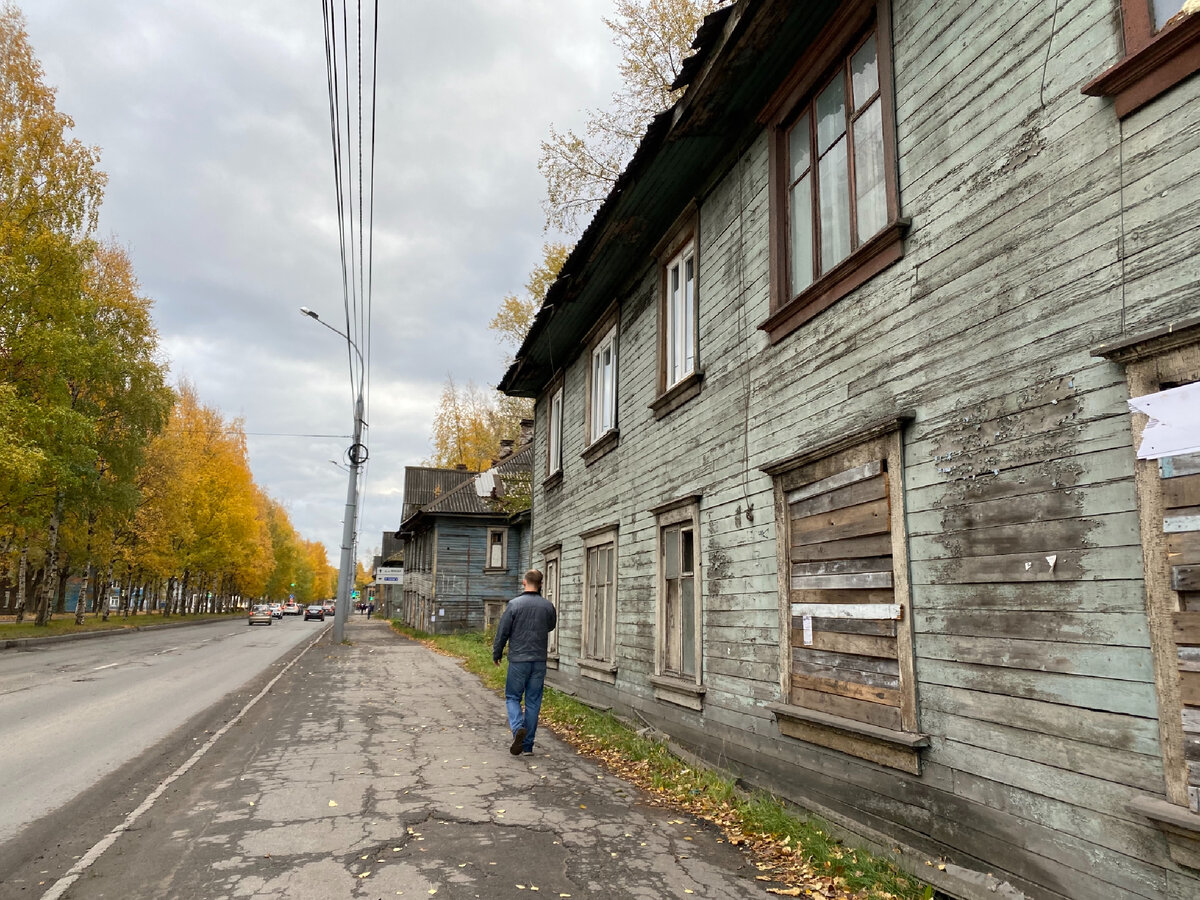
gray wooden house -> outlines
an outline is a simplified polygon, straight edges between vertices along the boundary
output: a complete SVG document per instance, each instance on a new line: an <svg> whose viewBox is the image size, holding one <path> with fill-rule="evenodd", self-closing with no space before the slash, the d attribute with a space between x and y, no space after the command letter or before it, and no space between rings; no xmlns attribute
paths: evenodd
<svg viewBox="0 0 1200 900"><path fill-rule="evenodd" d="M482 473L420 467L406 467L404 517L397 534L403 539L405 567L403 602L398 612L404 623L423 630L438 632L481 629L498 619L507 601L521 592L521 580L529 562L530 517L528 491L533 448L530 444Z"/></svg>
<svg viewBox="0 0 1200 900"><path fill-rule="evenodd" d="M552 683L651 722L702 756L825 816L956 896L1024 896L1040 898L1194 898L1200 896L1200 469L1185 449L1139 459L1147 416L1130 411L1130 398L1196 397L1200 361L1200 20L1175 0L1022 0L1000 4L741 0L707 18L679 80L681 99L651 124L635 156L570 256L501 387L536 400L532 554L560 611Z"/></svg>

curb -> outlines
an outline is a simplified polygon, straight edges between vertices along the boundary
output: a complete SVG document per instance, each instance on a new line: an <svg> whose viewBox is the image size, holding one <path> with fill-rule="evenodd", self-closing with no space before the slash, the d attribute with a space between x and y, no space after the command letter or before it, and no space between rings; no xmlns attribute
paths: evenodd
<svg viewBox="0 0 1200 900"><path fill-rule="evenodd" d="M17 638L0 640L0 650L16 649L88 639L128 634L136 632L194 626L233 621L235 617L227 617L197 621L183 621L140 626L129 626L117 629L111 629L35 637Z"/></svg>

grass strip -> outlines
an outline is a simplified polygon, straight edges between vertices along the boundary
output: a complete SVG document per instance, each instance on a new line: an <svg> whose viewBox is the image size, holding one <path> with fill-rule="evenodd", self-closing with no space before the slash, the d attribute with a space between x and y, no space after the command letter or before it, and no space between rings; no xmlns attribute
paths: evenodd
<svg viewBox="0 0 1200 900"><path fill-rule="evenodd" d="M236 613L180 615L165 618L157 613L141 613L124 617L114 613L105 621L89 613L82 625L75 625L74 613L58 614L58 618L52 618L45 626L36 626L28 616L21 624L16 624L14 616L0 619L0 640L44 637L86 632L120 630L159 624L189 622L245 617L247 613L243 610Z"/></svg>
<svg viewBox="0 0 1200 900"><path fill-rule="evenodd" d="M642 787L663 803L683 809L722 828L726 841L749 850L764 879L791 886L767 890L781 896L852 898L859 900L931 900L935 891L883 858L847 845L832 837L817 817L802 817L767 792L746 793L731 779L711 769L688 763L672 753L666 743L640 734L610 712L599 711L547 685L540 720L582 753L598 760L616 774ZM492 664L490 635L483 633L432 635L392 621L393 629L442 653L460 658L467 670L479 676L486 685L502 693L507 670L506 659L499 668Z"/></svg>

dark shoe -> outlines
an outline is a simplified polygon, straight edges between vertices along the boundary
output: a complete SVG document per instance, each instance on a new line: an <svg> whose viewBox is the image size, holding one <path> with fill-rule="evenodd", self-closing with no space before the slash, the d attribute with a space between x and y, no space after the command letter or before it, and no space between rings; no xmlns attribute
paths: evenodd
<svg viewBox="0 0 1200 900"><path fill-rule="evenodd" d="M523 744L527 731L524 726L518 728L514 734L513 742L510 747L510 753L515 756L520 755L522 751Z"/></svg>
<svg viewBox="0 0 1200 900"><path fill-rule="evenodd" d="M525 749L522 751L523 755L533 755L534 753L533 749L531 748L529 749Z"/></svg>

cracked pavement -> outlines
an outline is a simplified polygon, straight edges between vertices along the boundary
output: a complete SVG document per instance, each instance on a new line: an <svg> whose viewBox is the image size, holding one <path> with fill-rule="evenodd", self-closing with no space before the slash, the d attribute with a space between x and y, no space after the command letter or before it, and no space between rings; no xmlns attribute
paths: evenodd
<svg viewBox="0 0 1200 900"><path fill-rule="evenodd" d="M768 898L754 866L711 826L684 813L651 805L638 789L580 756L542 727L534 756L511 756L502 700L457 663L392 633L385 623L350 617L346 645L334 646L327 635L235 726L66 892L66 898L198 898L224 900L427 897L449 900L476 898Z"/></svg>

